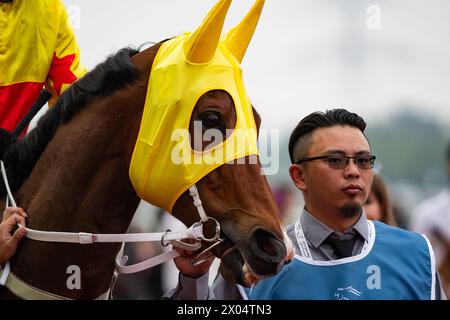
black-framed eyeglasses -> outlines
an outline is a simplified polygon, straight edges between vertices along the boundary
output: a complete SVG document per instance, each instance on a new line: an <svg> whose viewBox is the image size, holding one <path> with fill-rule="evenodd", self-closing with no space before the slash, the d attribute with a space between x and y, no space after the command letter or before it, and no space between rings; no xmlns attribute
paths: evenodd
<svg viewBox="0 0 450 320"><path fill-rule="evenodd" d="M328 155L301 159L296 162L296 164L300 164L304 162L312 161L317 160L325 160L331 169L344 169L348 164L351 158L359 169L372 169L376 160L376 156L369 154L365 154L354 156L349 156L338 154L331 154L333 155Z"/></svg>

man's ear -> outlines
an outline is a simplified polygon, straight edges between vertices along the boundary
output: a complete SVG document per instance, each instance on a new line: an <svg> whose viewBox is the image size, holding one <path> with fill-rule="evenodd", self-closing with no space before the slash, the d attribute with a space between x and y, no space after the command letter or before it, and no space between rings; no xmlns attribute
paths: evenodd
<svg viewBox="0 0 450 320"><path fill-rule="evenodd" d="M292 164L289 169L290 176L292 180L296 187L302 191L306 191L305 174L305 170L303 165L300 165Z"/></svg>

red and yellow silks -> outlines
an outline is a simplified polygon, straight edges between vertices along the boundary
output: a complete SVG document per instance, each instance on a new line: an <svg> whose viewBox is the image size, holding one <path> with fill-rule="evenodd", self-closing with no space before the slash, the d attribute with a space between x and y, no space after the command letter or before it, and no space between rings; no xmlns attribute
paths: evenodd
<svg viewBox="0 0 450 320"><path fill-rule="evenodd" d="M12 131L26 114L39 95L43 85L56 97L78 78L85 74L86 70L80 63L80 54L64 5L58 0L14 0L10 3L0 4L0 127Z"/></svg>

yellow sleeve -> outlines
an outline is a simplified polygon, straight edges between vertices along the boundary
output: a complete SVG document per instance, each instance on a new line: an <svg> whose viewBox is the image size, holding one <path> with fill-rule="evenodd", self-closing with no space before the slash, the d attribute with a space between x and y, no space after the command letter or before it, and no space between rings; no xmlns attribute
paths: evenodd
<svg viewBox="0 0 450 320"><path fill-rule="evenodd" d="M51 100L50 105L52 105L58 96L75 81L84 75L88 71L81 65L80 58L80 51L72 28L69 21L66 9L60 0L57 0L58 10L57 9L58 21L58 33L54 51L46 82L46 87L52 94L54 98Z"/></svg>

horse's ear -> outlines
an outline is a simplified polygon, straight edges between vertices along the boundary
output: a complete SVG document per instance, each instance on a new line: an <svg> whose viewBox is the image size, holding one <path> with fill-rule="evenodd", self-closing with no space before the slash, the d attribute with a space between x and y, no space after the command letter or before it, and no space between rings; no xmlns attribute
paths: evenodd
<svg viewBox="0 0 450 320"><path fill-rule="evenodd" d="M184 50L186 58L189 62L196 63L204 63L208 62L213 58L217 48L226 15L231 3L231 0L220 0L210 12L196 31L191 34L184 44Z"/></svg>
<svg viewBox="0 0 450 320"><path fill-rule="evenodd" d="M226 36L224 41L225 45L233 54L239 62L242 62L249 44L251 40L259 20L264 4L265 0L256 0L256 1L248 13L240 23L228 32Z"/></svg>

